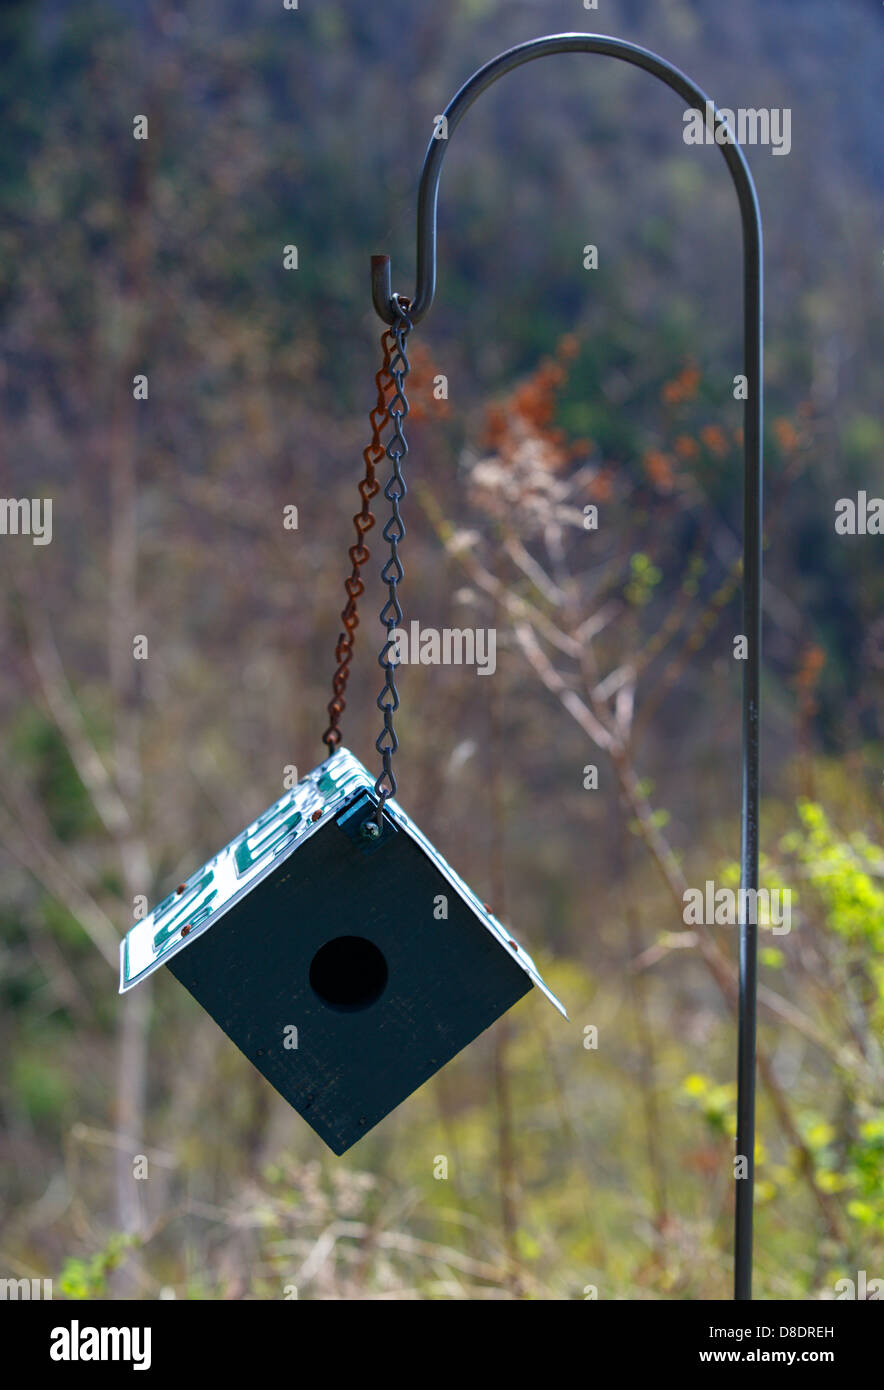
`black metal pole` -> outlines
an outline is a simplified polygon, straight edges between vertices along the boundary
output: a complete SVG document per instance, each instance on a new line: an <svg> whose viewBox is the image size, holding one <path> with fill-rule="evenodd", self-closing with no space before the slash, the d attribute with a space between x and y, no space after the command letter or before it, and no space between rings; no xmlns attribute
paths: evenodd
<svg viewBox="0 0 884 1390"><path fill-rule="evenodd" d="M756 190L742 150L729 131L729 141L719 144L735 185L741 214L743 242L744 368L749 388L744 405L743 598L743 628L749 645L743 680L741 845L741 888L757 891L759 830L759 720L761 640L763 356L762 233ZM580 52L605 54L646 70L672 88L692 108L711 115L714 130L727 130L727 125L706 93L676 67L645 48L605 35L570 33L542 37L506 51L478 70L455 95L444 112L445 124L429 142L420 179L417 216L417 282L408 313L416 325L432 305L436 280L436 220L439 179L450 136L473 101L501 76L527 62L553 53ZM751 1300L755 1126L757 924L746 919L747 894L743 894L739 932L737 1155L744 1159L746 1176L736 1180L734 1264L734 1298ZM389 256L372 256L372 299L377 313L388 325L395 321Z"/></svg>

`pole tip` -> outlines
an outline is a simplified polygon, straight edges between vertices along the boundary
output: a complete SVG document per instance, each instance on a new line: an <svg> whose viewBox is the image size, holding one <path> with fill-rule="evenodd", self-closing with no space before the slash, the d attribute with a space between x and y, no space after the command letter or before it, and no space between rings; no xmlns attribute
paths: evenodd
<svg viewBox="0 0 884 1390"><path fill-rule="evenodd" d="M371 279L372 301L376 312L384 323L391 324L395 321L395 316L391 307L392 289L390 256L381 254L371 256Z"/></svg>

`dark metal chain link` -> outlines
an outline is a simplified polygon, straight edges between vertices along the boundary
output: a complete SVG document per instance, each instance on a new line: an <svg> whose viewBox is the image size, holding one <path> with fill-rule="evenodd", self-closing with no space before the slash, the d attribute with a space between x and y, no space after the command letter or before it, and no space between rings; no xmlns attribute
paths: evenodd
<svg viewBox="0 0 884 1390"><path fill-rule="evenodd" d="M383 494L391 505L391 515L382 532L390 547L390 556L383 568L381 577L388 589L388 598L379 614L388 635L377 660L385 673L385 682L376 703L384 716L384 727L375 745L382 758L383 769L375 784L375 791L379 799L376 815L377 825L381 827L384 804L389 797L395 796L398 787L391 763L399 745L392 718L401 704L395 682L396 662L390 657L395 641L393 634L401 623L403 615L397 591L404 574L398 547L406 533L399 506L407 491L402 468L408 449L403 428L409 409L404 387L409 370L406 344L413 325L408 312L409 300L394 296L391 302L396 315L393 331L396 346L388 369L395 387L387 408L393 431L385 451L392 464L392 474Z"/></svg>
<svg viewBox="0 0 884 1390"><path fill-rule="evenodd" d="M335 652L337 667L333 677L333 698L327 707L330 724L321 738L332 754L341 744L340 719L346 706L345 693L358 623L358 601L365 590L360 571L369 558L369 551L364 541L365 534L375 525L371 511L371 501L380 489L375 470L387 452L380 437L388 421L388 395L393 384L390 367L396 340L393 330L389 328L382 335L383 362L375 377L377 392L376 404L370 413L371 438L363 453L365 473L359 485L362 508L353 518L357 541L348 551L352 567L351 575L345 580L346 604L341 614L344 630L339 636Z"/></svg>

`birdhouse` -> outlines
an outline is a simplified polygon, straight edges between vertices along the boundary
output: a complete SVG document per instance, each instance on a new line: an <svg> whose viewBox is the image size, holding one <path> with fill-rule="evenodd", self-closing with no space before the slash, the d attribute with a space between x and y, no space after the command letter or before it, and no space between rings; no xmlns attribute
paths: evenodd
<svg viewBox="0 0 884 1390"><path fill-rule="evenodd" d="M379 826L373 779L352 753L340 748L132 928L121 945L121 993L131 989L165 963L256 1067L337 1155L348 1149L535 985L566 1018L565 1010L543 982L531 958L451 868L394 800L386 801Z"/></svg>

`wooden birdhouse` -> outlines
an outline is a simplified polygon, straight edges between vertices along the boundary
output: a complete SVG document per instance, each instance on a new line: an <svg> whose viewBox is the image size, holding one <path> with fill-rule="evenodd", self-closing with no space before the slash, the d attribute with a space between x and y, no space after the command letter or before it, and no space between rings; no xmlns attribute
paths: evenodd
<svg viewBox="0 0 884 1390"><path fill-rule="evenodd" d="M567 1017L528 956L392 799L385 803L381 828L375 819L378 801L370 774L352 754L340 748L130 930L121 946L121 992L128 991L165 963L266 1078L336 1153L342 1154L535 985Z"/></svg>

